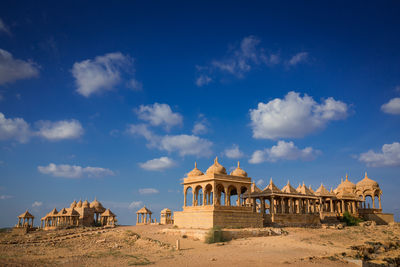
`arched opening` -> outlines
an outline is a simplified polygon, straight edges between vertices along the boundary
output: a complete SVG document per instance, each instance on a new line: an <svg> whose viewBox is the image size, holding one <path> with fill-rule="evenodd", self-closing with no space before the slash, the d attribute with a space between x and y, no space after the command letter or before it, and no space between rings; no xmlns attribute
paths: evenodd
<svg viewBox="0 0 400 267"><path fill-rule="evenodd" d="M195 201L194 206L202 206L203 204L203 190L201 186L197 186L195 192Z"/></svg>
<svg viewBox="0 0 400 267"><path fill-rule="evenodd" d="M371 208L373 207L372 202L372 197L370 195L366 195L368 196L365 196L365 203L364 201L365 208Z"/></svg>
<svg viewBox="0 0 400 267"><path fill-rule="evenodd" d="M193 191L191 187L188 187L186 190L186 206L192 206L193 204Z"/></svg>
<svg viewBox="0 0 400 267"><path fill-rule="evenodd" d="M240 189L240 197L239 195L240 201L240 206L245 206L245 201L244 194L248 193L247 192L247 188L243 186Z"/></svg>
<svg viewBox="0 0 400 267"><path fill-rule="evenodd" d="M266 214L270 214L270 209L271 205L270 204L270 200L269 199L265 199L265 210L266 208L265 212Z"/></svg>
<svg viewBox="0 0 400 267"><path fill-rule="evenodd" d="M213 197L212 186L213 185L209 184L205 187L205 189L204 193L206 197L205 201L206 199L205 205L212 205L213 203Z"/></svg>
<svg viewBox="0 0 400 267"><path fill-rule="evenodd" d="M375 195L374 199L374 203L375 207L373 208L378 209L379 207L379 199L378 195Z"/></svg>
<svg viewBox="0 0 400 267"><path fill-rule="evenodd" d="M228 205L231 206L237 206L238 196L237 189L235 187L231 186L229 186L228 191Z"/></svg>
<svg viewBox="0 0 400 267"><path fill-rule="evenodd" d="M256 198L256 211L259 213L261 213L261 202L259 198Z"/></svg>
<svg viewBox="0 0 400 267"><path fill-rule="evenodd" d="M215 204L220 205L222 206L225 205L225 195L224 186L220 184L218 184L216 188L217 199L217 203Z"/></svg>

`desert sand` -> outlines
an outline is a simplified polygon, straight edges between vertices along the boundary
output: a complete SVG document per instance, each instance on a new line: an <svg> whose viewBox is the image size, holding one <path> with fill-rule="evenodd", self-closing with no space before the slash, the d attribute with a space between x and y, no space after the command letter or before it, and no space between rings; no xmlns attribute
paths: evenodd
<svg viewBox="0 0 400 267"><path fill-rule="evenodd" d="M53 231L36 231L22 236L8 231L0 233L0 266L128 266L143 265L166 266L326 266L360 266L359 258L366 255L376 261L385 263L384 258L400 259L400 224L386 226L357 226L340 229L284 228L289 234L278 236L256 237L237 239L221 243L207 244L199 240L166 234L160 231L173 226L150 225L138 226L122 226L107 229L89 228L82 228ZM177 251L174 246L179 237L181 249Z"/></svg>

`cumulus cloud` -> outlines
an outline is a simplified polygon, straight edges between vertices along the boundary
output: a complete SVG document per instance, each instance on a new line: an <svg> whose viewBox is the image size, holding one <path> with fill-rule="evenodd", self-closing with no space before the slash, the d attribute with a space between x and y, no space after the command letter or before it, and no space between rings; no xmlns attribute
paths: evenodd
<svg viewBox="0 0 400 267"><path fill-rule="evenodd" d="M193 130L192 128L192 133L196 135L205 134L208 132L208 122L206 118L202 115L203 114L199 115L199 119L194 125Z"/></svg>
<svg viewBox="0 0 400 267"><path fill-rule="evenodd" d="M384 144L382 147L381 152L375 152L372 150L367 151L369 152L362 153L359 155L358 160L367 164L367 166L373 167L400 166L400 144L399 142L395 142L391 144Z"/></svg>
<svg viewBox="0 0 400 267"><path fill-rule="evenodd" d="M128 87L135 91L139 91L143 90L143 84L135 79L131 79L128 83Z"/></svg>
<svg viewBox="0 0 400 267"><path fill-rule="evenodd" d="M154 126L163 126L167 129L169 129L173 126L180 125L182 124L183 118L181 114L173 112L168 104L163 104L155 103L152 105L142 105L137 109L135 111L139 118L149 123Z"/></svg>
<svg viewBox="0 0 400 267"><path fill-rule="evenodd" d="M72 74L75 79L77 88L77 92L85 97L89 97L94 94L99 94L103 92L113 90L117 85L121 83L123 79L122 74L126 72L130 74L134 72L133 65L133 59L130 57L119 52L113 52L115 53L110 53L100 56L98 56L93 59L89 59L79 62L75 62L72 69ZM133 87L138 88L139 83L135 80ZM129 86L132 87L132 79Z"/></svg>
<svg viewBox="0 0 400 267"><path fill-rule="evenodd" d="M43 205L43 203L38 201L35 201L32 205L33 208L37 208Z"/></svg>
<svg viewBox="0 0 400 267"><path fill-rule="evenodd" d="M157 189L153 188L141 188L143 189L139 189L139 193L142 194L156 194L160 192Z"/></svg>
<svg viewBox="0 0 400 267"><path fill-rule="evenodd" d="M289 60L287 61L287 65L292 66L294 66L307 61L308 57L308 53L306 52L300 52L295 55Z"/></svg>
<svg viewBox="0 0 400 267"><path fill-rule="evenodd" d="M78 138L82 136L84 132L83 128L80 122L72 119L73 120L65 120L53 122L49 121L40 121L37 123L39 130L36 134L44 138L52 141L56 141L66 139L74 139Z"/></svg>
<svg viewBox="0 0 400 267"><path fill-rule="evenodd" d="M178 135L170 135L160 136L155 134L150 130L148 129L147 125L141 124L138 125L132 124L128 126L127 133L133 135L143 136L147 140L150 147L155 147L160 150L170 152L176 152L183 156L188 155L205 156L209 156L212 152L211 153L212 142L194 135L188 135L184 134Z"/></svg>
<svg viewBox="0 0 400 267"><path fill-rule="evenodd" d="M303 149L299 149L293 142L278 141L277 145L270 147L272 148L267 148L263 150L256 150L253 154L249 162L253 164L256 164L264 162L275 162L281 160L301 160L306 161L313 160L321 152L310 147L307 147Z"/></svg>
<svg viewBox="0 0 400 267"><path fill-rule="evenodd" d="M48 166L38 166L38 171L41 173L50 175L55 177L72 178L92 177L115 176L114 172L109 169L98 167L83 167L75 165L61 164L58 165L51 162Z"/></svg>
<svg viewBox="0 0 400 267"><path fill-rule="evenodd" d="M400 98L398 97L390 100L389 102L382 105L381 108L382 111L389 114L400 115Z"/></svg>
<svg viewBox="0 0 400 267"><path fill-rule="evenodd" d="M149 160L143 163L140 163L139 166L144 169L149 170L156 171L160 171L173 167L175 164L175 162L171 159L167 157L162 157L150 160Z"/></svg>
<svg viewBox="0 0 400 267"><path fill-rule="evenodd" d="M10 35L11 33L8 27L3 21L0 17L0 33L2 33L2 32L7 34Z"/></svg>
<svg viewBox="0 0 400 267"><path fill-rule="evenodd" d="M263 187L266 183L263 179L259 179L258 181L257 179L256 185L259 187Z"/></svg>
<svg viewBox="0 0 400 267"><path fill-rule="evenodd" d="M133 209L141 207L143 204L143 202L141 201L134 201L130 203L128 207L129 209Z"/></svg>
<svg viewBox="0 0 400 267"><path fill-rule="evenodd" d="M240 150L238 145L234 144L231 148L225 149L224 153L228 158L237 159L243 157L243 153Z"/></svg>
<svg viewBox="0 0 400 267"><path fill-rule="evenodd" d="M303 137L309 134L324 128L329 121L345 119L348 115L348 105L344 102L335 100L331 97L322 101L322 103L318 103L311 97L307 95L301 96L299 93L291 91L282 99L277 98L266 103L259 103L257 109L250 109L251 125L253 132L253 137L259 139L275 139L285 137L292 137L296 138Z"/></svg>
<svg viewBox="0 0 400 267"><path fill-rule="evenodd" d="M30 127L29 125L24 119L20 118L7 119L4 115L4 114L0 112L0 140L10 140L14 139L21 143L26 143L29 139L31 135Z"/></svg>
<svg viewBox="0 0 400 267"><path fill-rule="evenodd" d="M18 59L14 59L11 53L5 50L0 49L0 85L14 82L18 80L26 79L36 77L39 75L39 66L35 63L31 61L26 61Z"/></svg>

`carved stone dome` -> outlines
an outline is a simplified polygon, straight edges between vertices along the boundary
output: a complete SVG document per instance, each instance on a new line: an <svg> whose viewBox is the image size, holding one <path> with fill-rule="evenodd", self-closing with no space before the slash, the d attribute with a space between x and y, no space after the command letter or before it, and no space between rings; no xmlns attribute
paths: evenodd
<svg viewBox="0 0 400 267"><path fill-rule="evenodd" d="M343 180L336 189L336 191L337 193L345 191L351 193L353 193L356 189L356 185L348 180L348 176L346 173L346 178L344 182Z"/></svg>
<svg viewBox="0 0 400 267"><path fill-rule="evenodd" d="M247 177L247 172L246 172L242 169L240 167L240 163L238 160L238 165L236 169L232 171L230 175L236 176Z"/></svg>
<svg viewBox="0 0 400 267"><path fill-rule="evenodd" d="M204 175L203 172L202 172L197 168L197 164L195 161L195 168L191 171L189 172L187 176L190 177L192 177Z"/></svg>
<svg viewBox="0 0 400 267"><path fill-rule="evenodd" d="M379 184L375 181L371 179L367 176L367 173L365 173L365 177L355 185L357 186L355 187L360 188L368 187L375 188L379 188Z"/></svg>
<svg viewBox="0 0 400 267"><path fill-rule="evenodd" d="M77 203L76 207L78 208L81 208L82 206L82 201L81 200Z"/></svg>
<svg viewBox="0 0 400 267"><path fill-rule="evenodd" d="M208 174L227 174L226 171L226 170L218 161L218 157L216 157L214 161L214 164L209 167L206 172Z"/></svg>
<svg viewBox="0 0 400 267"><path fill-rule="evenodd" d="M90 203L90 208L96 209L95 210L95 211L100 213L101 211L101 213L105 211L106 210L99 201L97 201L96 197L94 201Z"/></svg>
<svg viewBox="0 0 400 267"><path fill-rule="evenodd" d="M90 206L89 202L86 200L82 203L82 207L85 208L89 208Z"/></svg>
<svg viewBox="0 0 400 267"><path fill-rule="evenodd" d="M71 209L76 207L77 206L77 202L75 200L71 203L70 207Z"/></svg>

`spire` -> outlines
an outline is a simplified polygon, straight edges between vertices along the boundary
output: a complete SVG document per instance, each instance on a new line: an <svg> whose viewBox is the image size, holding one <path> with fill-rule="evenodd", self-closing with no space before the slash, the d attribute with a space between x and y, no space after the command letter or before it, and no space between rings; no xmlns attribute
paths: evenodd
<svg viewBox="0 0 400 267"><path fill-rule="evenodd" d="M215 164L218 163L218 158L217 155L214 161Z"/></svg>
<svg viewBox="0 0 400 267"><path fill-rule="evenodd" d="M240 161L238 161L237 166L239 169L240 167Z"/></svg>
<svg viewBox="0 0 400 267"><path fill-rule="evenodd" d="M348 174L346 172L346 181L348 181Z"/></svg>
<svg viewBox="0 0 400 267"><path fill-rule="evenodd" d="M366 171L365 174L365 178L368 178L367 173Z"/></svg>
<svg viewBox="0 0 400 267"><path fill-rule="evenodd" d="M272 176L270 179L270 184L272 184L273 183Z"/></svg>
<svg viewBox="0 0 400 267"><path fill-rule="evenodd" d="M197 168L197 163L196 160L194 166L195 164L195 168Z"/></svg>

